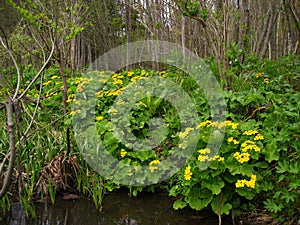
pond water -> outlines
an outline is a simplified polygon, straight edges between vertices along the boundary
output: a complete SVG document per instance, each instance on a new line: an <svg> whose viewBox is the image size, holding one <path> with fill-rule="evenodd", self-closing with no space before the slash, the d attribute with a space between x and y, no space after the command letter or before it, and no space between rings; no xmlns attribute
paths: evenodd
<svg viewBox="0 0 300 225"><path fill-rule="evenodd" d="M65 200L58 196L54 205L42 203L35 204L37 217L33 219L27 219L21 206L17 204L13 205L11 212L4 218L0 219L0 225L86 225L214 225L218 224L217 216L212 214L202 213L187 209L176 211L172 209L172 202L171 198L164 194L140 194L137 198L128 196L128 192L124 191L117 191L104 196L103 207L101 212L95 209L93 202L89 199L83 198L76 200ZM229 223L222 223L228 225Z"/></svg>

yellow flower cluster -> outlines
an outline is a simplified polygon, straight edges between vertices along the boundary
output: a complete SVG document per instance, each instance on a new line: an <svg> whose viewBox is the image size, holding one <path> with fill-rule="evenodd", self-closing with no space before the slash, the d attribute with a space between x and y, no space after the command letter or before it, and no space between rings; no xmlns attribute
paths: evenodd
<svg viewBox="0 0 300 225"><path fill-rule="evenodd" d="M150 162L149 165L149 167L150 165L149 170L153 173L156 168L157 170L157 167L152 165L156 165L160 163L160 161L158 160L154 160Z"/></svg>
<svg viewBox="0 0 300 225"><path fill-rule="evenodd" d="M260 150L260 148L255 144L248 144L247 143L252 143L252 141L246 141L241 145L242 149L242 152L248 152L250 150L254 150L255 152L259 152ZM246 145L243 144L245 144L246 142Z"/></svg>
<svg viewBox="0 0 300 225"><path fill-rule="evenodd" d="M269 84L269 78L265 78L264 81L265 84Z"/></svg>
<svg viewBox="0 0 300 225"><path fill-rule="evenodd" d="M68 99L65 101L68 103L72 102L75 96L74 94L70 94L69 96L68 94Z"/></svg>
<svg viewBox="0 0 300 225"><path fill-rule="evenodd" d="M115 85L119 85L123 84L123 81L119 79L120 80L116 80L112 83Z"/></svg>
<svg viewBox="0 0 300 225"><path fill-rule="evenodd" d="M261 134L257 134L254 139L255 140L264 140L264 138Z"/></svg>
<svg viewBox="0 0 300 225"><path fill-rule="evenodd" d="M188 127L187 127L184 132L180 132L178 136L181 138L183 138L187 136L190 131L194 130L194 128Z"/></svg>
<svg viewBox="0 0 300 225"><path fill-rule="evenodd" d="M107 112L110 113L115 114L119 111L115 109L111 109Z"/></svg>
<svg viewBox="0 0 300 225"><path fill-rule="evenodd" d="M246 186L247 187L251 188L255 188L255 184L257 179L257 176L253 174L250 176L251 178L249 181L244 179L242 180L237 180L237 182L235 184L236 188L241 188Z"/></svg>
<svg viewBox="0 0 300 225"><path fill-rule="evenodd" d="M130 77L135 73L133 71L129 71L127 74L128 77Z"/></svg>
<svg viewBox="0 0 300 225"><path fill-rule="evenodd" d="M198 129L202 127L218 127L219 129L226 126L229 127L230 125L232 129L237 129L238 124L231 121L226 120L228 121L218 122L212 122L211 120L207 120L207 121L202 122L195 128Z"/></svg>
<svg viewBox="0 0 300 225"><path fill-rule="evenodd" d="M215 161L223 162L224 161L224 157L220 157L219 155L215 155L213 158L214 162Z"/></svg>
<svg viewBox="0 0 300 225"><path fill-rule="evenodd" d="M185 169L184 174L184 179L186 180L190 180L193 174L191 171L191 166L187 166Z"/></svg>
<svg viewBox="0 0 300 225"><path fill-rule="evenodd" d="M258 134L258 131L254 130L248 130L244 132L243 135L247 135L250 136L256 134Z"/></svg>
<svg viewBox="0 0 300 225"><path fill-rule="evenodd" d="M82 92L85 85L90 83L93 79L94 78L83 78L83 77L79 79L76 80L80 82L77 87L77 92Z"/></svg>
<svg viewBox="0 0 300 225"><path fill-rule="evenodd" d="M52 84L52 80L50 80L48 81L43 83L43 86L46 86L50 84L51 82Z"/></svg>
<svg viewBox="0 0 300 225"><path fill-rule="evenodd" d="M107 96L118 96L122 89L121 88L117 90L111 90L107 91Z"/></svg>
<svg viewBox="0 0 300 225"><path fill-rule="evenodd" d="M102 116L97 116L96 119L98 121L100 121L104 119L104 117Z"/></svg>
<svg viewBox="0 0 300 225"><path fill-rule="evenodd" d="M251 156L249 152L247 151L254 150L255 152L259 152L260 150L260 149L256 144L256 142L249 140L245 140L241 145L241 154L240 152L236 152L235 151L234 156L238 162L242 163L247 162L250 160L250 156ZM245 132L242 134L249 135L257 134L259 132L252 130L250 130ZM234 140L235 139L230 139L230 141ZM262 138L262 135L261 136ZM229 140L228 141L229 143Z"/></svg>
<svg viewBox="0 0 300 225"><path fill-rule="evenodd" d="M247 152L239 153L241 152L236 152L235 151L234 156L238 162L240 162L242 165L244 162L248 162L250 159L250 154Z"/></svg>
<svg viewBox="0 0 300 225"><path fill-rule="evenodd" d="M260 72L256 74L256 78L262 77L263 76L261 72Z"/></svg>
<svg viewBox="0 0 300 225"><path fill-rule="evenodd" d="M208 154L212 151L208 148L206 148L198 150L198 153L204 155L204 154Z"/></svg>
<svg viewBox="0 0 300 225"><path fill-rule="evenodd" d="M198 155L198 160L202 162L207 161L217 161L221 162L224 161L224 157L220 157L219 155L216 155L212 157L210 157L207 155L204 154L208 154L212 151L208 148L205 148L203 149L198 150L199 156Z"/></svg>
<svg viewBox="0 0 300 225"><path fill-rule="evenodd" d="M184 141L180 143L179 142L178 148L182 148L182 149L186 148L187 143L188 142Z"/></svg>
<svg viewBox="0 0 300 225"><path fill-rule="evenodd" d="M76 114L78 114L82 111L78 109L74 111L69 112L71 113L69 114L72 115L72 116Z"/></svg>
<svg viewBox="0 0 300 225"><path fill-rule="evenodd" d="M154 160L150 162L149 165L155 165L160 163L160 160Z"/></svg>
<svg viewBox="0 0 300 225"><path fill-rule="evenodd" d="M229 137L227 141L228 143L239 144L239 141L238 141L232 137L231 137L230 138Z"/></svg>
<svg viewBox="0 0 300 225"><path fill-rule="evenodd" d="M124 149L121 149L121 150L120 154L123 159L126 155L127 153L128 152Z"/></svg>

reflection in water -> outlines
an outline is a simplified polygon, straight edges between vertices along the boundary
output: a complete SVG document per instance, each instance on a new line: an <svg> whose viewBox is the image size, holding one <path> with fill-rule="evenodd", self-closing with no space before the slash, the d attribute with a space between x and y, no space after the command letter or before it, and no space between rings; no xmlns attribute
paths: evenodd
<svg viewBox="0 0 300 225"><path fill-rule="evenodd" d="M10 215L0 221L0 225L85 225L214 225L219 223L215 216L208 217L191 210L186 210L174 211L172 208L172 201L167 195L149 194L142 194L137 198L132 197L130 198L126 192L119 191L117 192L108 194L104 197L103 208L101 212L95 209L93 203L89 200L84 198L76 200L64 200L58 197L54 205L44 204L40 203L35 205L37 217L34 219L26 219L25 213L20 205L13 205Z"/></svg>

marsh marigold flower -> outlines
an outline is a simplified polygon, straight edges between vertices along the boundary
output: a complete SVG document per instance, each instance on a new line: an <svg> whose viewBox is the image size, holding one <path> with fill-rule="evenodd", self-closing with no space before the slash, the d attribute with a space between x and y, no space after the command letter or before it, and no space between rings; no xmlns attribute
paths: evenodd
<svg viewBox="0 0 300 225"><path fill-rule="evenodd" d="M259 134L257 134L254 139L255 140L264 140L264 139L263 135Z"/></svg>
<svg viewBox="0 0 300 225"><path fill-rule="evenodd" d="M258 134L258 131L254 130L247 130L249 131L245 131L243 134L243 135L247 135L250 136L256 134Z"/></svg>
<svg viewBox="0 0 300 225"><path fill-rule="evenodd" d="M255 184L257 179L256 175L252 174L251 176L250 174L251 179L249 181L244 179L240 180L236 180L238 181L235 183L236 188L241 188L246 186L247 187L251 188L255 188Z"/></svg>
<svg viewBox="0 0 300 225"><path fill-rule="evenodd" d="M191 166L187 166L185 169L184 174L184 179L186 180L190 180L192 175L191 168Z"/></svg>
<svg viewBox="0 0 300 225"><path fill-rule="evenodd" d="M154 160L150 162L149 165L155 165L160 163L160 160Z"/></svg>
<svg viewBox="0 0 300 225"><path fill-rule="evenodd" d="M235 144L239 144L239 141L235 140L233 137L229 137L231 138L228 138L227 142L230 143L231 143L231 142Z"/></svg>
<svg viewBox="0 0 300 225"><path fill-rule="evenodd" d="M260 73L260 72L256 74L256 78L258 78L263 76L262 73Z"/></svg>
<svg viewBox="0 0 300 225"><path fill-rule="evenodd" d="M264 81L265 84L269 84L269 78L265 78Z"/></svg>
<svg viewBox="0 0 300 225"><path fill-rule="evenodd" d="M98 121L100 121L104 119L104 117L102 116L97 116L96 119Z"/></svg>
<svg viewBox="0 0 300 225"><path fill-rule="evenodd" d="M125 149L121 149L121 150L120 154L123 159L125 157L127 153Z"/></svg>
<svg viewBox="0 0 300 225"><path fill-rule="evenodd" d="M238 162L242 164L249 161L250 159L250 154L247 152L239 153L241 152L237 152L233 154L235 155L234 156Z"/></svg>

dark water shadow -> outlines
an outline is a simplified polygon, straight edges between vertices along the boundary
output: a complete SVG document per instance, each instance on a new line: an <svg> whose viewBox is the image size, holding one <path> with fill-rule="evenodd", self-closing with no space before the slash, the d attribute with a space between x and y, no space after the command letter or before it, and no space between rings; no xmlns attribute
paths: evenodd
<svg viewBox="0 0 300 225"><path fill-rule="evenodd" d="M96 210L92 201L84 198L76 200L64 200L60 197L57 197L55 205L40 203L35 204L35 206L37 217L33 219L26 219L25 213L20 205L14 205L9 215L0 221L0 225L86 225L214 225L218 224L218 217L212 214L201 213L188 209L180 210L176 211L172 209L172 200L166 194L142 194L137 198L128 196L128 192L122 191L118 191L107 195L104 197L103 208L101 212ZM223 223L223 225L229 225L229 223Z"/></svg>

